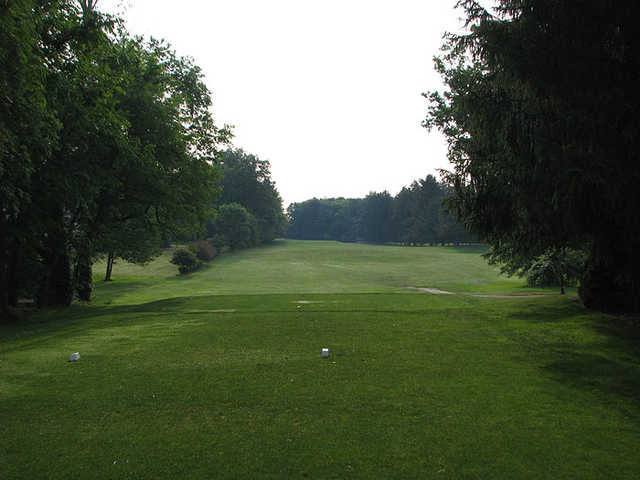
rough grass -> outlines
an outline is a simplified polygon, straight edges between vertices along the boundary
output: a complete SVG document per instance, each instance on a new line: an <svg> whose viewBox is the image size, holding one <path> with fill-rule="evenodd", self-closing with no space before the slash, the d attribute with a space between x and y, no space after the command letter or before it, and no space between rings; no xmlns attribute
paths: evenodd
<svg viewBox="0 0 640 480"><path fill-rule="evenodd" d="M162 284L173 279L160 261L144 271L118 265L114 284L99 285L100 303L33 315L27 322L0 328L0 478L203 478L533 478L636 478L639 469L640 425L640 354L637 341L623 319L586 312L579 304L559 296L525 299L486 299L467 295L441 296L411 292L385 283L377 293L298 293L299 273L270 281L251 277L258 271L267 276L272 261L305 262L318 279L329 248L336 260L338 245L295 242L238 254L248 275L244 282L238 262L223 258L190 279L197 295L148 300L173 289ZM435 251L451 271L471 269L467 254L453 250L407 249L428 263ZM208 296L202 291L216 270L242 294ZM396 265L375 247L367 247L380 279L387 269L397 274L411 262ZM246 295L247 282L266 283L276 292ZM367 281L353 273L348 281L337 275L334 282L354 286ZM341 263L355 262L356 246L346 246ZM433 273L422 285L449 288L446 283ZM149 285L152 294L143 289L108 290L119 285ZM490 286L503 281L485 267ZM65 362L74 350L82 354L79 363ZM294 293L278 293L288 280ZM330 349L329 359L319 358L322 346ZM406 283L422 284L409 274Z"/></svg>

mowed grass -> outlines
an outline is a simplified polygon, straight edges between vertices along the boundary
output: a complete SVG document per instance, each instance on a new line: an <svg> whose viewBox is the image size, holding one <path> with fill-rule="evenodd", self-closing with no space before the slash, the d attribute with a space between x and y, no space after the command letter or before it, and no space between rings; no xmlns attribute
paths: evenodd
<svg viewBox="0 0 640 480"><path fill-rule="evenodd" d="M623 318L590 313L569 298L559 296L501 299L410 292L402 284L440 287L460 285L459 292L492 291L502 282L516 292L522 285L503 280L485 265L486 285L454 283L454 276L433 273L422 282L410 272L404 281L374 283L353 273L344 278L326 276L325 289L340 283L344 291L303 292L300 272L268 279L278 256L284 264L305 263L315 279L308 286L319 284L329 250L337 260L342 244L289 242L218 259L209 269L184 280L173 279L169 264L160 260L145 269L118 265L114 284L98 285L97 303L33 315L26 323L0 328L0 478L204 478L401 478L636 478L640 467L640 368L638 340ZM387 247L362 246L379 269L369 274L383 280L387 269L393 278L412 261L416 272L481 269L468 251L451 249L406 249L413 260L398 266L389 257L405 255ZM225 294L203 292L214 272L227 270ZM181 282L192 283L195 296L181 296L174 291ZM341 262L348 264L359 252L347 244ZM82 354L79 363L65 362L74 350ZM366 294L353 289L360 281L373 291ZM319 358L322 347L330 348L329 359ZM263 289L251 294L248 286L261 284ZM430 262L450 267L423 269ZM247 279L243 279L239 262L243 261Z"/></svg>
<svg viewBox="0 0 640 480"><path fill-rule="evenodd" d="M325 241L302 241L286 240L258 248L224 254L203 270L194 275L177 276L177 267L168 263L171 255L170 251L144 267L120 262L114 266L112 282L99 288L93 303L126 304L185 296L242 294L317 293L373 293L406 292L408 286L421 287L433 287L448 291L481 293L504 292L533 292L538 290L526 289L521 279L510 279L500 275L498 268L488 266L480 254L486 250L480 246L415 248L396 246L383 246ZM95 281L99 282L104 276L105 265L97 263L94 267Z"/></svg>

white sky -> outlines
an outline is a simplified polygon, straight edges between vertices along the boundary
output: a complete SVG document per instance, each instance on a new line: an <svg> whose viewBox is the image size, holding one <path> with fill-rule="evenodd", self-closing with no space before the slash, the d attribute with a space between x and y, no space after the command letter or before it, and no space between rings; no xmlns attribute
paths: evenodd
<svg viewBox="0 0 640 480"><path fill-rule="evenodd" d="M429 132L420 125L427 112L427 103L420 93L443 87L440 77L433 69L432 57L438 54L443 32L461 30L460 12L454 10L454 0L126 0L100 0L97 8L111 13L123 11L130 33L166 39L179 54L193 57L205 74L208 87L213 93L213 114L218 126L226 123L235 125L233 145L271 162L272 176L285 205L315 197L364 197L368 192L387 190L393 195L414 180L448 167L444 138L436 131Z"/></svg>

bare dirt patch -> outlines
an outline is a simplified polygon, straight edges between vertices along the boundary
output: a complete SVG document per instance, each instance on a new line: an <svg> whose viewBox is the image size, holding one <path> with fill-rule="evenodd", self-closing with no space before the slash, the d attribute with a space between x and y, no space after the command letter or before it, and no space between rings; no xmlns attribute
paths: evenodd
<svg viewBox="0 0 640 480"><path fill-rule="evenodd" d="M559 294L553 293L508 293L504 294L463 294L478 298L528 298L539 297L554 296ZM439 295L454 295L457 293L441 290L436 288L422 287L418 287L408 286L407 289Z"/></svg>
<svg viewBox="0 0 640 480"><path fill-rule="evenodd" d="M410 286L405 288L417 291L425 292L438 295L453 295L456 293L452 292L446 291L435 288L420 287L416 287Z"/></svg>

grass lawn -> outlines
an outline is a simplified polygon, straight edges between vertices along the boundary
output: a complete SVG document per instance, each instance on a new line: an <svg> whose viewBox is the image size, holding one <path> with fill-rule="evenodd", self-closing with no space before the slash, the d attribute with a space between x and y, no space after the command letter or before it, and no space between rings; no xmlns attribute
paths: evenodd
<svg viewBox="0 0 640 480"><path fill-rule="evenodd" d="M477 249L379 247L328 242L282 242L273 246L222 256L207 269L184 278L163 257L144 268L122 264L114 266L114 283L97 283L96 299L92 304L34 314L24 323L0 327L0 478L131 478L152 479L267 478L417 478L636 478L640 468L640 348L622 318L587 312L569 297L477 298L468 293L525 292L521 281L502 278L479 257ZM454 290L458 295L434 295L407 290L408 285ZM81 361L68 364L67 357L79 350ZM329 359L319 358L322 347L330 348Z"/></svg>
<svg viewBox="0 0 640 480"><path fill-rule="evenodd" d="M317 293L407 293L407 286L422 287L434 287L448 291L481 293L504 292L532 292L537 290L525 289L523 281L500 276L497 268L489 267L480 255L485 251L483 247L430 247L418 248L395 246L383 246L325 241L302 241L289 240L276 242L272 245L223 255L206 269L194 275L177 276L177 267L168 263L170 252L144 267L118 262L113 269L113 282L101 286L95 294L94 303L115 305L145 302L175 297L211 295ZM97 284L104 277L105 265L99 263L93 267Z"/></svg>

